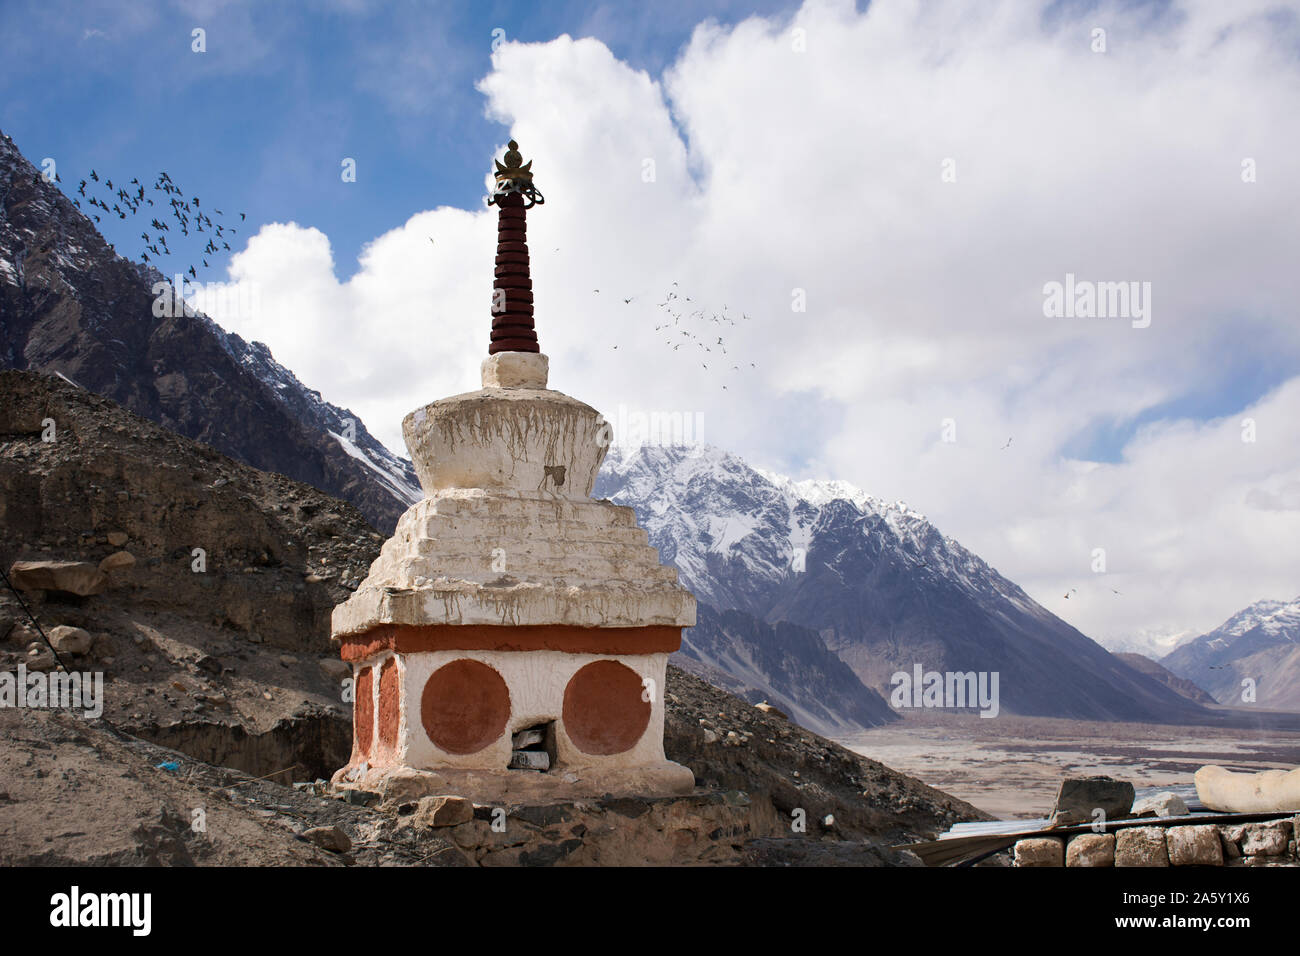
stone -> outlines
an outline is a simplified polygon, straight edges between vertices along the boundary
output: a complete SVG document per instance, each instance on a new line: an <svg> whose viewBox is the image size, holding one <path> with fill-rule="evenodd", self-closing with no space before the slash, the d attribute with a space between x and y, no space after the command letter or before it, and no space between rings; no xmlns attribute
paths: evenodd
<svg viewBox="0 0 1300 956"><path fill-rule="evenodd" d="M513 750L523 750L531 746L535 746L544 742L544 732L536 728L531 728L514 734L512 744ZM511 354L509 353L499 353L502 354Z"/></svg>
<svg viewBox="0 0 1300 956"><path fill-rule="evenodd" d="M33 645L28 648L24 663L27 671L46 671L53 670L58 666L55 657L45 645Z"/></svg>
<svg viewBox="0 0 1300 956"><path fill-rule="evenodd" d="M28 620L18 620L13 626L6 638L9 643L26 647L35 642L39 642L40 638L39 634L35 628Z"/></svg>
<svg viewBox="0 0 1300 956"><path fill-rule="evenodd" d="M509 765L510 769L520 769L540 771L544 772L550 769L550 757L545 751L532 751L520 750L512 753Z"/></svg>
<svg viewBox="0 0 1300 956"><path fill-rule="evenodd" d="M785 720L789 719L789 715L765 701L754 704L755 708L769 715L777 717Z"/></svg>
<svg viewBox="0 0 1300 956"><path fill-rule="evenodd" d="M1166 844L1170 864L1174 866L1194 865L1221 866L1225 860L1218 829L1215 825L1170 826L1166 832Z"/></svg>
<svg viewBox="0 0 1300 956"><path fill-rule="evenodd" d="M1135 817L1144 816L1167 817L1186 815L1190 812L1185 802L1177 795L1171 792L1166 791L1144 797L1135 802L1132 807L1131 815Z"/></svg>
<svg viewBox="0 0 1300 956"><path fill-rule="evenodd" d="M1037 837L1018 840L1014 848L1014 865L1018 867L1059 867L1064 865L1064 840L1056 837Z"/></svg>
<svg viewBox="0 0 1300 956"><path fill-rule="evenodd" d="M1072 837L1067 845L1065 865L1069 867L1110 867L1114 865L1116 840L1115 835L1111 833L1097 834L1093 832Z"/></svg>
<svg viewBox="0 0 1300 956"><path fill-rule="evenodd" d="M128 551L120 550L106 557L99 562L98 568L104 572L122 571L133 567L136 563L135 557Z"/></svg>
<svg viewBox="0 0 1300 956"><path fill-rule="evenodd" d="M302 833L302 837L317 846L328 851L338 853L347 853L351 848L352 844L350 839L338 826L322 826L308 829Z"/></svg>
<svg viewBox="0 0 1300 956"><path fill-rule="evenodd" d="M1300 767L1289 771L1271 770L1255 773L1235 773L1218 766L1205 766L1196 771L1194 779L1199 799L1208 808L1222 812L1241 812L1246 813L1280 811L1300 811Z"/></svg>
<svg viewBox="0 0 1300 956"><path fill-rule="evenodd" d="M119 548L125 544L129 538L127 533L120 531L116 531L107 533L106 540L111 546Z"/></svg>
<svg viewBox="0 0 1300 956"><path fill-rule="evenodd" d="M320 671L325 678L336 683L342 682L345 678L353 676L353 669L350 664L337 658L322 658L318 665Z"/></svg>
<svg viewBox="0 0 1300 956"><path fill-rule="evenodd" d="M1248 856L1280 856L1286 854L1290 835L1291 821L1273 821L1275 822L1246 824L1242 828L1240 846L1242 854Z"/></svg>
<svg viewBox="0 0 1300 956"><path fill-rule="evenodd" d="M93 636L82 628L63 625L52 627L48 633L50 643L59 654L81 655L89 652L93 644Z"/></svg>
<svg viewBox="0 0 1300 956"><path fill-rule="evenodd" d="M1222 849L1225 859L1235 859L1241 857L1240 840L1240 835L1235 833L1239 828L1222 825L1218 827Z"/></svg>
<svg viewBox="0 0 1300 956"><path fill-rule="evenodd" d="M109 585L108 577L95 565L85 561L16 561L10 569L9 576L15 587L25 590L39 590L58 591L81 596L92 596L102 593Z"/></svg>
<svg viewBox="0 0 1300 956"><path fill-rule="evenodd" d="M412 821L414 825L430 827L447 827L469 822L474 819L474 810L472 802L464 797L452 795L425 796L420 799Z"/></svg>
<svg viewBox="0 0 1300 956"><path fill-rule="evenodd" d="M1095 812L1098 808L1103 812L1105 821L1121 819L1127 816L1131 809L1135 792L1132 784L1105 776L1094 776L1083 778L1068 778L1063 780L1053 809L1051 827L1094 822L1097 818Z"/></svg>
<svg viewBox="0 0 1300 956"><path fill-rule="evenodd" d="M1127 827L1117 830L1116 838L1115 867L1165 867L1169 865L1169 860L1164 827Z"/></svg>

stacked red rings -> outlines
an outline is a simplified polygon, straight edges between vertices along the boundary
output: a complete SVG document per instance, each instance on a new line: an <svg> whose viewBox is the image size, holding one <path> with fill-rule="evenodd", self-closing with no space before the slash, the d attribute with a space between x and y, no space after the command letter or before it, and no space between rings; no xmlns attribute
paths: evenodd
<svg viewBox="0 0 1300 956"><path fill-rule="evenodd" d="M492 312L493 317L489 354L512 351L536 353L540 351L533 318L533 296L526 239L526 222L523 196L518 191L497 195L495 202L499 208L498 238Z"/></svg>

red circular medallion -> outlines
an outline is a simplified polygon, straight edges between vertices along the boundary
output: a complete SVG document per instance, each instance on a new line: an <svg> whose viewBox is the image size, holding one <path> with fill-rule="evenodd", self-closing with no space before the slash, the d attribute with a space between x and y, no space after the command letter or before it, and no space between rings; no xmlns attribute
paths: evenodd
<svg viewBox="0 0 1300 956"><path fill-rule="evenodd" d="M421 698L421 719L426 732L433 743L446 752L459 755L475 753L497 740L505 730L511 712L509 691L505 681L495 669L481 662L470 659L459 659L446 664L433 673L426 684Z"/></svg>
<svg viewBox="0 0 1300 956"><path fill-rule="evenodd" d="M625 752L635 746L647 728L651 713L651 704L643 698L642 678L634 671L618 661L601 660L586 665L573 676L566 687L562 709L564 730L580 751L593 755L607 755Z"/></svg>

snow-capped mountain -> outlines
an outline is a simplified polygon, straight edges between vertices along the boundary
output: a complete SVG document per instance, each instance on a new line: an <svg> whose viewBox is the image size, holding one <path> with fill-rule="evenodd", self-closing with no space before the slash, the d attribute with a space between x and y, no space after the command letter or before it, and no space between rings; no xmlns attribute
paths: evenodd
<svg viewBox="0 0 1300 956"><path fill-rule="evenodd" d="M1020 588L902 502L885 502L842 482L795 481L751 467L740 458L709 446L643 446L633 450L611 448L592 495L633 507L663 559L674 564L700 600L721 609L737 609L769 623L789 622L814 630L868 687L888 697L892 674L921 665L925 671L998 672L1002 710L1016 713L1097 719L1182 720L1205 715L1200 708L1120 660L1036 603ZM726 660L710 660L711 665L729 671ZM689 633L686 641L701 652Z"/></svg>
<svg viewBox="0 0 1300 956"><path fill-rule="evenodd" d="M1206 689L1222 704L1247 707L1251 703L1243 698L1243 680L1249 678L1255 682L1255 707L1282 710L1300 710L1300 601L1300 596L1293 601L1262 600L1236 613L1217 628L1179 647L1159 662L1172 672Z"/></svg>
<svg viewBox="0 0 1300 956"><path fill-rule="evenodd" d="M155 290L168 279L156 270L118 256L90 221L56 185L46 182L6 135L0 134L0 362L9 367L56 373L178 433L202 441L239 460L307 482L354 503L380 530L391 530L401 512L420 495L412 467L373 438L354 414L327 402L276 361L264 344L247 342L172 298L172 315L154 315Z"/></svg>

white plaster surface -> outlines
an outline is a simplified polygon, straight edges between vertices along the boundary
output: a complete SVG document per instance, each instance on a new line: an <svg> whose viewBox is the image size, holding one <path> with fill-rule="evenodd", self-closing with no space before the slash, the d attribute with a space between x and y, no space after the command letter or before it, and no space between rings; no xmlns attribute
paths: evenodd
<svg viewBox="0 0 1300 956"><path fill-rule="evenodd" d="M382 624L523 625L560 624L584 627L694 626L695 598L677 582L676 569L662 565L644 530L637 527L632 509L589 500L578 501L532 492L488 492L477 488L439 492L409 508L356 592L332 613L334 635L358 634Z"/></svg>
<svg viewBox="0 0 1300 956"><path fill-rule="evenodd" d="M468 769L506 769L510 759L512 733L549 721L557 721L557 769L561 771L599 766L624 767L664 761L663 743L664 705L662 697L668 655L664 653L641 655L599 655L546 651L518 652L449 650L398 655L402 668L400 673L405 703L398 735L397 762L418 768L458 767ZM511 714L505 731L495 743L474 754L449 754L432 743L420 720L420 702L426 682L438 668L452 661L467 658L485 663L503 676L509 690ZM639 674L648 693L653 688L650 718L645 732L633 748L618 755L589 755L579 750L564 729L562 715L564 691L573 675L584 666L596 660L617 660Z"/></svg>
<svg viewBox="0 0 1300 956"><path fill-rule="evenodd" d="M543 353L502 352L487 357L481 364L481 379L483 388L522 388L545 389L548 382L549 358Z"/></svg>
<svg viewBox="0 0 1300 956"><path fill-rule="evenodd" d="M563 498L587 499L610 440L611 428L594 408L556 391L533 388L485 388L479 391L442 399L409 413L403 421L403 435L425 495L449 488L544 491Z"/></svg>

